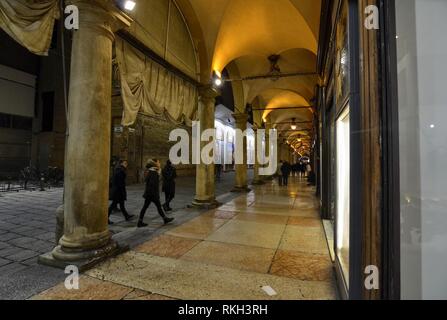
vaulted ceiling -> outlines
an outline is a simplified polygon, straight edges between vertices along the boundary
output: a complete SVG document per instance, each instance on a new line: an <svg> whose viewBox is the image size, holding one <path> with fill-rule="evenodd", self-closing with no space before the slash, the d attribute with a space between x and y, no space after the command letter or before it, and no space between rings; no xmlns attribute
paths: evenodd
<svg viewBox="0 0 447 320"><path fill-rule="evenodd" d="M208 83L213 71L222 72L225 68L230 76L235 98L235 110L244 111L246 104L256 103L259 114L254 119L269 121L273 127L283 128L294 119L301 122L312 121L313 115L311 108L304 108L312 105L318 80L316 74L316 60L319 32L321 0L176 0L187 22L198 50L201 72L200 77L201 83ZM268 58L272 55L279 55L277 66L284 77L274 79L266 77L272 70L272 65ZM303 143L303 133L289 132L286 137L292 145L297 145L298 140Z"/></svg>

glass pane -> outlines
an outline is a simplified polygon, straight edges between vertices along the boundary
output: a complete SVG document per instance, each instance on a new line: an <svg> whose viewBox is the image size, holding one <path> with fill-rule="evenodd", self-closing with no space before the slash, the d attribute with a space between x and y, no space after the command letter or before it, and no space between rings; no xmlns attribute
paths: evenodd
<svg viewBox="0 0 447 320"><path fill-rule="evenodd" d="M339 118L336 125L337 135L337 193L336 240L336 245L337 255L344 273L346 283L349 285L349 263L350 219L350 134L349 107Z"/></svg>
<svg viewBox="0 0 447 320"><path fill-rule="evenodd" d="M447 117L447 94L445 78L447 71L447 43L445 34L447 29L447 0L396 0L397 45L399 105L401 200L401 268L402 298L407 299L447 299L447 278L445 274L447 263L447 171L445 167L447 160L447 128L445 124Z"/></svg>
<svg viewBox="0 0 447 320"><path fill-rule="evenodd" d="M344 1L341 13L340 19L337 25L336 48L335 76L336 84L336 101L338 107L342 107L341 105L344 101L349 91L349 62L348 29L348 19L347 15L348 11L347 1Z"/></svg>

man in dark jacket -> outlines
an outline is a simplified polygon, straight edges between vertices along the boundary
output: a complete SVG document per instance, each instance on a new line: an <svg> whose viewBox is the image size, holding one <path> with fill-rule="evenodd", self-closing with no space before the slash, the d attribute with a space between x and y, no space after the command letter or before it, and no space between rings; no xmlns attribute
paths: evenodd
<svg viewBox="0 0 447 320"><path fill-rule="evenodd" d="M176 169L175 168L172 164L170 160L168 160L165 167L164 167L162 171L163 183L162 191L165 193L165 203L163 207L165 211L170 211L174 210L170 207L170 202L174 199L175 195L176 184L175 180L177 177Z"/></svg>
<svg viewBox="0 0 447 320"><path fill-rule="evenodd" d="M128 161L122 160L117 167L114 172L112 180L112 184L110 192L110 200L112 200L112 203L108 210L109 218L109 224L114 224L110 220L110 216L116 208L119 203L120 209L126 220L126 221L130 221L129 220L134 217L128 213L125 207L125 201L127 201L126 180L127 175L126 171L128 166Z"/></svg>
<svg viewBox="0 0 447 320"><path fill-rule="evenodd" d="M152 202L156 205L158 212L163 219L165 224L172 222L175 219L166 217L161 204L160 199L160 161L155 159L150 160L146 168L147 169L145 175L146 186L144 195L145 201L144 206L141 211L138 223L138 228L144 227L149 226L143 222L145 214L147 210Z"/></svg>
<svg viewBox="0 0 447 320"><path fill-rule="evenodd" d="M281 170L283 182L282 184L285 186L288 186L288 182L291 171L291 167L289 163L286 161L282 163Z"/></svg>

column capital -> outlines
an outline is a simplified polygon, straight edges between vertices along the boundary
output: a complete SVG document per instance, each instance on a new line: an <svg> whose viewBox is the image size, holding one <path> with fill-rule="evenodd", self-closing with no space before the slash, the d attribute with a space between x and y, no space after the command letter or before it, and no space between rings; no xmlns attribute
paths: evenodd
<svg viewBox="0 0 447 320"><path fill-rule="evenodd" d="M249 118L248 114L244 113L234 113L233 116L235 119L236 123L247 123Z"/></svg>
<svg viewBox="0 0 447 320"><path fill-rule="evenodd" d="M220 94L217 89L210 85L206 85L208 86L202 86L198 88L199 98L200 100L205 102L208 101L215 100L219 95Z"/></svg>
<svg viewBox="0 0 447 320"><path fill-rule="evenodd" d="M80 28L95 28L107 33L108 36L114 39L114 32L121 29L129 27L133 23L133 19L116 6L115 2L112 0L67 0L67 4L76 6L79 10L79 16Z"/></svg>

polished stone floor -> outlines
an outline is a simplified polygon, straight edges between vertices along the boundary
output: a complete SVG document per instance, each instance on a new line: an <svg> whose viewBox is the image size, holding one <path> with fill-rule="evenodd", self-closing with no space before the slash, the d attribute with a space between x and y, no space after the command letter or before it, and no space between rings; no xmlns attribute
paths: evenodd
<svg viewBox="0 0 447 320"><path fill-rule="evenodd" d="M245 300L280 299L286 300L319 299L333 299L337 297L332 265L322 223L318 216L315 190L294 177L288 187L279 187L275 181L255 188L252 192L239 196L215 210L208 211L189 221L168 230L149 241L137 246L127 253L104 263L80 277L80 290L68 291L62 283L37 295L32 299L121 299L142 300L177 299ZM266 286L272 288L276 294L272 295L265 291Z"/></svg>
<svg viewBox="0 0 447 320"><path fill-rule="evenodd" d="M44 191L27 191L4 193L0 193L0 300L17 300L26 299L61 282L65 277L63 270L55 269L37 264L38 255L51 251L55 245L55 209L62 204L63 189L57 188ZM124 246L135 247L155 237L169 229L186 222L204 213L203 210L186 207L191 203L195 189L195 177L178 177L177 182L177 190L176 197L172 204L174 211L172 215L176 218L174 225L164 226L154 206L150 207L146 215L145 221L149 224L148 228L136 229L136 220L126 222L120 212L115 212L111 218L115 223L110 229L116 240ZM226 172L216 186L217 199L222 203L229 202L238 195L230 193L234 186L235 176L234 172ZM126 206L130 213L137 215L144 202L142 195L145 187L141 185L128 186L128 199ZM252 179L253 171L249 170L249 179Z"/></svg>

